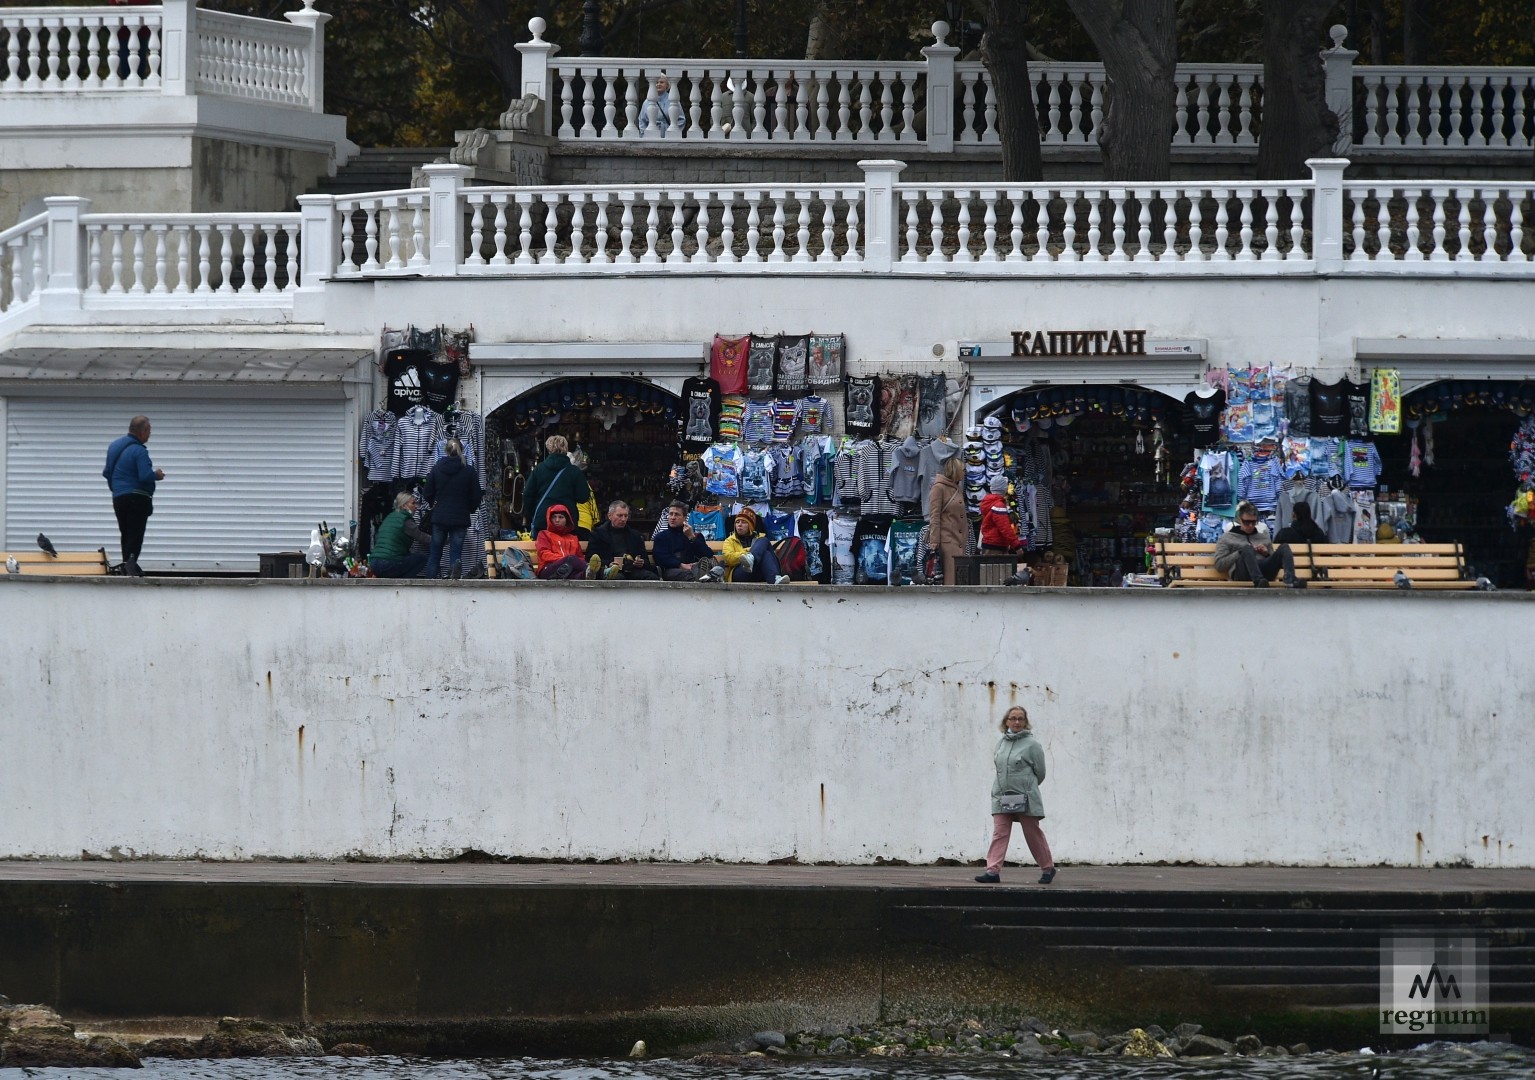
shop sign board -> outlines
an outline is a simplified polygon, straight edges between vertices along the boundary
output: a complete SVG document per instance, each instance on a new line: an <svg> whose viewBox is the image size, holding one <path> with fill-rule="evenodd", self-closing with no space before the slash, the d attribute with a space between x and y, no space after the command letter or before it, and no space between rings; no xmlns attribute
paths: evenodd
<svg viewBox="0 0 1535 1080"><path fill-rule="evenodd" d="M1047 331L1043 330L1016 330L1011 332L1012 356L1075 356L1104 355L1127 356L1146 354L1146 330L1116 330L1094 329L1090 330Z"/></svg>

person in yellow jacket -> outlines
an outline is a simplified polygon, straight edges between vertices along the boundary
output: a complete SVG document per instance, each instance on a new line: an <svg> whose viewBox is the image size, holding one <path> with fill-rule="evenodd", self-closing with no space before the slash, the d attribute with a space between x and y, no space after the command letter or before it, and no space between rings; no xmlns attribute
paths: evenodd
<svg viewBox="0 0 1535 1080"><path fill-rule="evenodd" d="M723 543L720 559L725 568L725 581L783 584L791 579L782 574L771 542L759 532L757 515L749 508L743 508L734 516L732 531Z"/></svg>
<svg viewBox="0 0 1535 1080"><path fill-rule="evenodd" d="M583 541L589 540L592 531L603 521L594 492L589 489L587 500L578 504L576 508L576 536Z"/></svg>

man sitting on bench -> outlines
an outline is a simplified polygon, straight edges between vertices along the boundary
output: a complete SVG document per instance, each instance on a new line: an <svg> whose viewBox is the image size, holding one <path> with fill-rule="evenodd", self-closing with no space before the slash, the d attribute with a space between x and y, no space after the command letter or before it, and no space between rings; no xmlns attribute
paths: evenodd
<svg viewBox="0 0 1535 1080"><path fill-rule="evenodd" d="M587 552L600 560L602 578L608 580L656 580L658 576L646 551L644 534L628 526L631 511L627 503L616 499L608 507L606 522L594 529L587 546Z"/></svg>
<svg viewBox="0 0 1535 1080"><path fill-rule="evenodd" d="M1254 587L1268 587L1283 569L1285 584L1293 588L1305 588L1307 583L1296 576L1293 556L1289 544L1274 544L1266 528L1260 523L1258 512L1251 502L1244 500L1237 505L1237 524L1220 537L1214 553L1214 567L1235 581L1250 581Z"/></svg>

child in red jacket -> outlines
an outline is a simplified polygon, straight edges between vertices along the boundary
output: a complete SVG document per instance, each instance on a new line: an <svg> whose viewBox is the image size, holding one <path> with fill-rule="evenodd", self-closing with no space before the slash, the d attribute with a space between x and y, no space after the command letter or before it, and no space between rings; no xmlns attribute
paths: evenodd
<svg viewBox="0 0 1535 1080"><path fill-rule="evenodd" d="M1014 553L1022 550L1023 546L1007 504L1008 479L1005 475L1000 474L991 482L990 491L980 502L981 525L980 536L981 549L983 553Z"/></svg>

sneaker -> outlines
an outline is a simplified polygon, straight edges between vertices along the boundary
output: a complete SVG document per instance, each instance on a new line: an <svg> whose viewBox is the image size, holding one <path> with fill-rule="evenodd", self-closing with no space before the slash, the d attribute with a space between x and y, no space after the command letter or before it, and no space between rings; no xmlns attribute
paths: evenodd
<svg viewBox="0 0 1535 1080"><path fill-rule="evenodd" d="M593 554L588 561L588 577L594 579L598 578L601 574L602 570L602 561L599 555Z"/></svg>
<svg viewBox="0 0 1535 1080"><path fill-rule="evenodd" d="M1287 581L1288 588L1297 589L1304 589L1308 587L1308 580L1297 577Z"/></svg>
<svg viewBox="0 0 1535 1080"><path fill-rule="evenodd" d="M1056 867L1052 867L1042 872L1039 879L1039 884L1047 885L1053 882L1056 875Z"/></svg>
<svg viewBox="0 0 1535 1080"><path fill-rule="evenodd" d="M705 580L722 581L725 575L725 568L721 565L717 564L710 569Z"/></svg>
<svg viewBox="0 0 1535 1080"><path fill-rule="evenodd" d="M603 580L612 580L617 579L621 572L621 566L616 562L603 571L601 576Z"/></svg>
<svg viewBox="0 0 1535 1080"><path fill-rule="evenodd" d="M1266 579L1260 578L1253 581L1251 585L1255 588L1267 588L1271 587L1271 583Z"/></svg>
<svg viewBox="0 0 1535 1080"><path fill-rule="evenodd" d="M975 876L974 880L979 883L990 884L995 884L1000 882L1000 875L988 872L983 873Z"/></svg>
<svg viewBox="0 0 1535 1080"><path fill-rule="evenodd" d="M774 583L776 585L783 585L788 583L793 579L788 575L780 574L775 578Z"/></svg>
<svg viewBox="0 0 1535 1080"><path fill-rule="evenodd" d="M555 568L554 573L554 578L560 580L569 580L573 571L569 563L562 563Z"/></svg>

